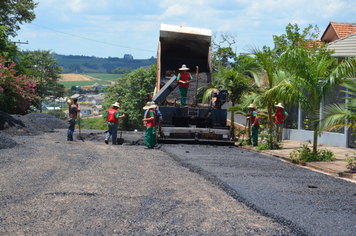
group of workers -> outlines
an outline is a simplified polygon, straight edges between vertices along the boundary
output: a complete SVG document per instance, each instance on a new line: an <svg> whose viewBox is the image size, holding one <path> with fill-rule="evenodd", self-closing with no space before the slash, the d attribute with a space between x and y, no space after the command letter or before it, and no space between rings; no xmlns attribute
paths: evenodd
<svg viewBox="0 0 356 236"><path fill-rule="evenodd" d="M163 120L162 115L158 108L154 102L147 102L146 106L142 107L146 111L143 120L144 127L146 128L145 137L145 143L148 149L153 149L157 144L157 132L161 123ZM122 109L119 103L115 102L109 110L107 111L106 115L108 123L108 130L104 141L107 145L111 136L112 138L112 144L117 146L117 135L118 123L119 119L123 119L126 115L124 114L120 115L118 109ZM80 107L78 103L77 104L77 99L73 99L73 104L69 108L68 123L69 125L67 133L67 141L73 141L73 135L78 114L80 111Z"/></svg>
<svg viewBox="0 0 356 236"><path fill-rule="evenodd" d="M159 129L158 127L163 120L162 115L154 102L147 102L146 106L142 108L146 111L143 119L143 123L146 130L145 135L145 143L148 149L153 149L157 144L157 133ZM119 102L115 102L112 106L107 112L106 115L108 122L108 131L104 141L107 145L111 136L112 138L112 144L115 145L117 144L117 133L118 123L119 119L123 119L126 115L124 114L120 116L118 109L121 109ZM192 79L192 75L188 72L189 68L183 64L181 68L179 68L180 72L177 77L181 99L181 106L185 106L186 104L187 91L189 87L189 84ZM69 125L67 133L67 141L73 141L73 135L76 123L77 115L80 111L80 107L76 98L73 100L73 104L69 107L68 118L68 123Z"/></svg>
<svg viewBox="0 0 356 236"><path fill-rule="evenodd" d="M284 105L283 107L282 103L279 103L273 106L277 107L276 108L275 114L272 115L272 117L275 117L276 130L277 136L277 142L283 141L282 140L282 135L284 122L287 118L288 117L288 113L284 110ZM248 107L250 110L250 116L246 117L247 120L251 120L252 140L252 146L257 146L258 144L258 132L260 127L260 123L258 115L256 108L254 104L250 104Z"/></svg>
<svg viewBox="0 0 356 236"><path fill-rule="evenodd" d="M148 149L153 149L157 144L157 132L161 123L163 120L162 115L154 102L148 102L142 109L146 110L143 120L143 124L146 130L145 133L145 143ZM120 116L118 109L121 109L120 105L116 101L106 114L108 121L108 131L105 139L105 143L108 144L111 136L112 136L112 144L117 145L117 134L118 120L124 118L125 114ZM177 82L178 80L181 100L181 106L186 106L186 101L187 93L192 77L188 71L189 69L184 63L180 69L179 67L180 72L177 77ZM288 115L281 102L275 105L276 109L274 116L275 118L277 137L277 142L282 141L282 134L284 122ZM258 146L258 133L260 126L259 118L254 104L250 104L248 107L250 110L250 115L245 118L251 120L252 134L252 146ZM78 112L80 112L80 108L77 99L73 99L73 103L69 108L69 117L68 121L69 125L67 136L67 141L73 141L73 134Z"/></svg>

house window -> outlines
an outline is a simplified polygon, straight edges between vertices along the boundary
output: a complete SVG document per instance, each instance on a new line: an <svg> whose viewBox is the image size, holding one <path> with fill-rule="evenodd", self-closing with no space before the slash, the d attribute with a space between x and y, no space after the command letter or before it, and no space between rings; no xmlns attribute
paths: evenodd
<svg viewBox="0 0 356 236"><path fill-rule="evenodd" d="M286 106L285 109L286 110L288 114L288 118L285 120L284 124L284 128L291 129L298 129L298 122L299 112L298 105L294 105L290 106Z"/></svg>
<svg viewBox="0 0 356 236"><path fill-rule="evenodd" d="M344 98L346 97L346 96L345 92L341 92L346 89L339 85L335 85L333 88L324 99L322 106L325 107L331 104L343 104L346 102ZM340 133L344 133L344 128L339 128L341 129L330 131L333 132Z"/></svg>

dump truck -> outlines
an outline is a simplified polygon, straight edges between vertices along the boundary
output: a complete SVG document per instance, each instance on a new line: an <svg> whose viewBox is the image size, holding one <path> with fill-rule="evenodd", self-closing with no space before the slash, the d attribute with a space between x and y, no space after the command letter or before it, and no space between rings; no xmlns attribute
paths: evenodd
<svg viewBox="0 0 356 236"><path fill-rule="evenodd" d="M228 101L228 94L226 90L214 92L210 101L202 104L197 97L198 88L205 86L212 81L212 67L211 44L212 37L211 30L196 28L161 24L157 56L157 78L153 101L158 105L163 117L159 133L158 141L162 143L208 143L224 145L234 145L234 137L232 129L227 124L227 110L222 108L224 103ZM186 106L181 106L177 77L180 67L184 64L190 68L190 72L193 78L188 89L187 100Z"/></svg>

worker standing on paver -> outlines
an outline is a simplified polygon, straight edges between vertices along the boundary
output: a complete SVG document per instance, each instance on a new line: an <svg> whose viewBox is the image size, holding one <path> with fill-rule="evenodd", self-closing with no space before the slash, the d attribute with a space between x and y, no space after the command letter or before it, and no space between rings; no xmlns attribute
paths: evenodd
<svg viewBox="0 0 356 236"><path fill-rule="evenodd" d="M154 147L153 127L155 126L155 115L154 111L156 107L155 103L153 102L147 102L146 106L143 107L144 110L147 110L147 114L145 116L142 120L145 127L146 127L145 138L146 149L153 149Z"/></svg>
<svg viewBox="0 0 356 236"><path fill-rule="evenodd" d="M277 136L277 142L281 142L282 141L282 137L283 131L284 122L287 118L288 117L288 113L284 110L284 105L283 107L282 103L277 103L279 104L275 105L276 109L275 114L271 116L274 117L275 117L276 128Z"/></svg>
<svg viewBox="0 0 356 236"><path fill-rule="evenodd" d="M115 145L117 144L117 134L118 124L118 120L124 118L125 116L125 114L124 114L120 116L118 110L118 109L122 109L121 108L118 102L114 102L116 103L112 104L113 107L109 109L107 113L106 112L106 116L108 120L108 131L105 139L105 143L108 144L111 135L112 137L112 144Z"/></svg>
<svg viewBox="0 0 356 236"><path fill-rule="evenodd" d="M163 120L163 117L161 113L158 108L159 107L156 107L154 113L155 111L155 125L153 129L153 135L154 145L157 146L158 144L158 134L160 131L160 126Z"/></svg>
<svg viewBox="0 0 356 236"><path fill-rule="evenodd" d="M256 108L254 104L250 104L248 107L250 110L250 116L246 117L246 119L251 119L252 135L253 143L252 141L252 146L257 146L258 144L258 133L260 125L258 114L256 110Z"/></svg>
<svg viewBox="0 0 356 236"><path fill-rule="evenodd" d="M177 80L179 84L179 88L181 100L180 106L186 106L186 101L187 93L189 86L189 84L192 79L192 77L190 73L188 71L189 69L184 63L181 68L178 69L182 72L178 73Z"/></svg>

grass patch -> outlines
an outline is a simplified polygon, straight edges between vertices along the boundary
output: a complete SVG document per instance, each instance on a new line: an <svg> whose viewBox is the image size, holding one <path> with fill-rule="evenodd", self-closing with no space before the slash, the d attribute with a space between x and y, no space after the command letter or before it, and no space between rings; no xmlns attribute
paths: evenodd
<svg viewBox="0 0 356 236"><path fill-rule="evenodd" d="M106 80L114 81L121 77L123 75L117 74L111 74L95 73L87 73L86 75L99 79L107 81Z"/></svg>
<svg viewBox="0 0 356 236"><path fill-rule="evenodd" d="M110 82L108 81L99 81L94 80L90 81L62 81L57 83L64 85L65 88L69 88L73 86L89 86L94 84L97 83L104 85L105 84L110 84Z"/></svg>
<svg viewBox="0 0 356 236"><path fill-rule="evenodd" d="M96 118L92 118L82 119L80 120L81 124L81 128L84 129L104 130L107 130L108 126L107 123L107 119L106 119L102 117L98 117Z"/></svg>

